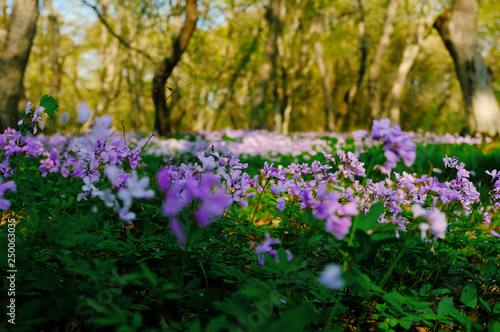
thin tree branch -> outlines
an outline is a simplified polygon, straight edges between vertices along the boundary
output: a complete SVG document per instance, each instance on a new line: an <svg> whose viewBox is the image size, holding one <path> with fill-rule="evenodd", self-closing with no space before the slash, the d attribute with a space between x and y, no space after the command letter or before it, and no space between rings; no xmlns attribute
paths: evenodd
<svg viewBox="0 0 500 332"><path fill-rule="evenodd" d="M97 7L97 6L91 4L85 0L82 0L82 3L87 6L93 9L96 14L103 25L106 27L110 34L111 34L119 40L119 42L127 48L136 52L142 55L156 65L157 61L156 59L155 59L149 54L143 50L137 48L133 46L122 37L115 32L111 27L107 21Z"/></svg>

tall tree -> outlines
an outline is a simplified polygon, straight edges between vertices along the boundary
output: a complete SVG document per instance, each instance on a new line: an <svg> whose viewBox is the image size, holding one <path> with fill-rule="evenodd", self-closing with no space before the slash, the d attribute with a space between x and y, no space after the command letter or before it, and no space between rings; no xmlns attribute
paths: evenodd
<svg viewBox="0 0 500 332"><path fill-rule="evenodd" d="M36 31L36 25L38 17L38 0L17 0L13 2L12 11L9 20L5 42L1 50L0 59L0 129L2 131L8 127L16 124L18 116L18 105L24 92L23 85L23 79L31 48Z"/></svg>
<svg viewBox="0 0 500 332"><path fill-rule="evenodd" d="M383 57L390 43L391 36L393 32L395 19L396 17L398 0L389 0L386 19L384 24L382 36L376 49L374 58L369 69L369 79L368 86L369 100L371 111L371 115L372 119L376 119L380 117L381 113L380 79L380 73Z"/></svg>
<svg viewBox="0 0 500 332"><path fill-rule="evenodd" d="M105 26L101 25L100 29L99 64L100 62L99 71L99 98L97 103L96 112L100 115L104 112L106 112L108 107L120 94L120 82L122 78L122 68L121 64L124 52L120 52L120 43L118 39L112 37ZM102 17L107 20L110 10L115 11L117 16L117 21L115 29L120 33L127 19L124 10L119 6L115 6L111 9L111 4L109 0L101 0L100 3L102 10Z"/></svg>
<svg viewBox="0 0 500 332"><path fill-rule="evenodd" d="M152 82L152 97L156 111L156 118L154 131L161 135L169 135L172 131L172 121L170 115L170 109L167 105L166 100L166 84L168 79L177 65L187 47L192 35L196 28L196 24L199 17L196 0L186 0L184 7L184 12L180 11L176 17L184 16L184 22L181 29L175 33L167 47L166 56L160 61L143 49L137 47L125 37L113 29L101 9L86 0L82 0L83 3L93 9L96 13L99 19L113 36L117 38L119 42L129 50L140 54L153 63L156 67L154 76ZM180 8L180 2L176 1L178 7L174 6L174 10Z"/></svg>
<svg viewBox="0 0 500 332"><path fill-rule="evenodd" d="M455 64L455 70L459 80L462 91L469 131L486 133L493 135L500 133L500 109L492 89L492 72L485 64L479 47L477 22L478 14L478 0L455 0L449 9L438 18L434 24L439 33Z"/></svg>
<svg viewBox="0 0 500 332"><path fill-rule="evenodd" d="M341 130L345 123L349 122L349 117L352 111L356 97L360 89L364 79L366 70L368 54L367 39L365 20L365 13L362 0L358 0L357 3L360 17L359 18L358 26L359 40L359 49L360 59L357 80L345 94L343 101L339 118L336 125L336 130Z"/></svg>
<svg viewBox="0 0 500 332"><path fill-rule="evenodd" d="M267 38L264 50L264 60L259 70L260 78L260 83L256 89L255 104L252 109L252 117L250 127L254 129L263 129L265 124L266 116L265 112L267 92L272 83L274 100L273 109L275 117L275 128L278 129L277 121L280 121L279 110L279 104L276 103L276 80L278 49L278 36L280 35L282 27L280 15L282 3L282 0L271 0L268 6L265 14L269 32Z"/></svg>
<svg viewBox="0 0 500 332"><path fill-rule="evenodd" d="M425 0L422 4L416 32L410 31L407 36L406 43L401 61L398 67L396 77L393 83L391 91L387 99L386 115L388 114L393 124L400 124L400 102L407 76L411 69L417 58L424 40L427 29L432 25L434 8L438 4L435 2L431 9L430 0Z"/></svg>
<svg viewBox="0 0 500 332"><path fill-rule="evenodd" d="M321 82L323 93L324 101L325 123L324 129L327 131L333 131L335 128L334 109L333 98L333 84L334 80L333 75L333 70L324 55L324 49L323 42L319 37L314 43L315 56L321 78ZM314 30L318 35L322 35L325 31L324 22L324 18L322 15L318 15L314 21L313 26L314 26Z"/></svg>
<svg viewBox="0 0 500 332"><path fill-rule="evenodd" d="M186 0L185 9L185 17L184 24L178 35L174 36L171 47L168 51L167 55L157 67L153 80L153 99L157 113L157 128L159 135L166 135L171 133L171 124L169 110L166 106L166 83L187 47L189 41L196 28L196 23L199 17L199 13L197 9L197 4L196 0Z"/></svg>
<svg viewBox="0 0 500 332"><path fill-rule="evenodd" d="M53 9L53 0L45 0L44 3L45 7L48 12L48 18L49 24L48 28L52 44L52 48L50 58L50 62L52 71L52 75L50 81L50 86L49 95L53 97L57 100L59 99L59 91L61 86L62 66L60 59L60 55L61 51L60 46L60 24L59 17L58 13Z"/></svg>

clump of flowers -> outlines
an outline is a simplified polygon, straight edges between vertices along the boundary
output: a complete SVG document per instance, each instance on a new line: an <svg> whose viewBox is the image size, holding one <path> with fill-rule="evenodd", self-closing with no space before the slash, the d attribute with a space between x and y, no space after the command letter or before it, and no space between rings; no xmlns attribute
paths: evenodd
<svg viewBox="0 0 500 332"><path fill-rule="evenodd" d="M22 119L18 123L22 132L26 132L28 130L36 134L38 127L38 123L43 131L44 125L41 120L40 114L42 114L45 108L41 106L33 110L32 107L33 106L32 102L28 102L25 110L21 114Z"/></svg>
<svg viewBox="0 0 500 332"><path fill-rule="evenodd" d="M374 120L371 136L374 140L380 140L384 142L383 148L386 159L385 169L389 172L396 167L399 159L402 158L406 166L411 166L415 160L416 156L416 144L412 142L406 132L402 131L399 125L392 126L391 128L389 119L383 119L379 120Z"/></svg>
<svg viewBox="0 0 500 332"><path fill-rule="evenodd" d="M318 187L317 194L317 198L320 203L316 205L313 214L316 218L325 220L326 224L326 231L332 233L340 240L347 234L352 224L350 216L356 216L359 212L355 202L349 202L346 204L341 204L339 201L342 195L338 192L327 193L325 185L323 184Z"/></svg>
<svg viewBox="0 0 500 332"><path fill-rule="evenodd" d="M271 246L275 244L279 244L280 242L279 238L272 239L269 233L267 231L265 235L266 239L261 245L258 245L255 249L255 253L256 253L258 257L258 261L260 265L264 265L265 263L265 258L264 254L266 254L270 256L275 259L277 263L279 263L279 259L278 257L277 250L273 249ZM286 250L287 258L290 262L293 258L293 256L289 250Z"/></svg>
<svg viewBox="0 0 500 332"><path fill-rule="evenodd" d="M171 229L178 241L180 245L184 243L185 237L178 215L183 208L194 202L198 202L199 204L194 214L200 226L204 227L208 226L212 218L222 215L227 208L232 204L233 199L221 184L221 177L208 170L204 171L199 165L187 165L183 164L179 167L172 166L167 166L160 170L157 177L158 185L165 195L165 202L162 209L164 215L171 218Z"/></svg>
<svg viewBox="0 0 500 332"><path fill-rule="evenodd" d="M448 224L445 214L437 208L433 207L429 210L424 209L421 205L415 204L412 208L414 218L423 217L429 222L425 223L421 223L419 226L421 233L422 239L426 239L429 230L435 237L443 239L445 238L446 231Z"/></svg>

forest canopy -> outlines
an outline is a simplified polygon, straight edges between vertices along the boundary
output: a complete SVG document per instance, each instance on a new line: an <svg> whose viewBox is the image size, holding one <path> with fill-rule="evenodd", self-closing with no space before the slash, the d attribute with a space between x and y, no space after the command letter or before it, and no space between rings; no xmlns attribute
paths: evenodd
<svg viewBox="0 0 500 332"><path fill-rule="evenodd" d="M18 0L17 6L37 5L36 28L24 74L17 107L19 113L29 100L35 102L47 93L57 99L61 111L71 114L65 130L76 128L76 107L84 100L95 115L112 114L117 129L151 132L158 121L162 133L173 134L184 131L218 130L223 128L264 129L285 133L293 131L344 131L370 127L373 119L386 117L401 125L403 130L420 130L444 133L475 131L473 113L467 106L467 97L463 93L458 68L436 23L441 22L460 1L412 0L285 0L252 1L226 0L151 1L141 0L79 0L63 1L41 0ZM500 4L493 0L482 0L477 3L477 17L469 18L468 30L477 40L475 49L485 64L486 82L496 97L500 97L500 38ZM4 54L12 41L9 32L14 3L1 0L0 41ZM8 83L1 81L4 92Z"/></svg>

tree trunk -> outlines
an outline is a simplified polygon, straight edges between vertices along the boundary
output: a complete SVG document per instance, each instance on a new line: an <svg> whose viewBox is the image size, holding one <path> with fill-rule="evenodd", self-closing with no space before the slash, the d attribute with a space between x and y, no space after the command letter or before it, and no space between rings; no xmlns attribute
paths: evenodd
<svg viewBox="0 0 500 332"><path fill-rule="evenodd" d="M0 91L0 130L2 131L10 126L12 127L16 125L18 118L18 106L22 96L24 94L23 81L26 65L27 65L32 44L36 31L36 25L38 17L38 0L14 0L7 31L6 41L0 56L0 85L2 88Z"/></svg>
<svg viewBox="0 0 500 332"><path fill-rule="evenodd" d="M276 76L278 49L278 36L281 32L280 12L281 8L281 0L271 0L266 12L266 19L269 29L269 35L268 35L264 51L264 59L259 71L260 77L260 82L256 90L255 97L254 95L255 104L252 109L252 117L250 125L251 129L263 129L265 125L266 115L266 101L267 93L270 83L275 82ZM275 128L277 128L276 123L279 119L274 111L275 121ZM276 102L273 102L273 110L277 109L276 104ZM273 93L276 88L273 84ZM274 92L272 96L276 96Z"/></svg>
<svg viewBox="0 0 500 332"><path fill-rule="evenodd" d="M364 8L363 5L362 0L358 0L358 7L360 15L360 20L358 24L358 28L360 44L359 50L360 52L360 62L358 72L358 78L355 84L346 92L339 116L336 125L336 130L341 131L343 126L350 121L350 116L353 111L353 107L355 99L363 81L365 75L366 69L366 61L368 56L367 37L366 32Z"/></svg>
<svg viewBox="0 0 500 332"><path fill-rule="evenodd" d="M189 41L195 29L199 14L196 0L186 0L185 11L185 17L184 24L178 36L175 36L169 54L159 65L156 70L153 80L153 99L157 114L156 119L156 123L158 134L163 136L171 133L172 127L171 129L170 113L166 105L166 93L165 89L167 80L175 67L180 60L183 53L187 47Z"/></svg>
<svg viewBox="0 0 500 332"><path fill-rule="evenodd" d="M219 104L215 113L215 116L209 119L206 128L207 131L212 131L220 117L221 112L225 107L228 101L232 99L235 91L235 85L237 80L241 73L246 67L251 58L251 56L257 48L262 29L262 27L259 27L252 41L249 43L250 45L247 50L241 57L237 67L232 74L227 89L227 93L224 94L224 98Z"/></svg>
<svg viewBox="0 0 500 332"><path fill-rule="evenodd" d="M52 4L52 0L48 0L45 4L48 12L49 28L48 26L52 44L51 57L50 63L51 63L52 74L50 82L50 86L49 95L53 97L58 101L61 84L61 80L62 66L60 60L60 27L58 13L53 9Z"/></svg>
<svg viewBox="0 0 500 332"><path fill-rule="evenodd" d="M421 46L424 40L426 31L430 25L433 11L430 7L429 0L428 0L423 3L422 8L421 15L419 19L416 36L409 32L402 58L402 59L398 67L397 76L394 82L390 93L388 97L387 110L392 124L400 124L400 100L408 74L416 60L421 48Z"/></svg>
<svg viewBox="0 0 500 332"><path fill-rule="evenodd" d="M439 33L455 64L455 68L462 90L468 127L467 131L486 133L493 135L500 133L500 109L492 89L492 74L490 70L485 64L482 58L478 41L478 31L477 26L478 4L476 0L455 0L449 10L439 17L434 24Z"/></svg>
<svg viewBox="0 0 500 332"><path fill-rule="evenodd" d="M369 70L369 83L368 87L369 93L369 100L371 111L371 115L372 119L376 119L380 117L381 113L380 86L380 71L383 57L390 43L390 39L393 31L397 10L397 0L389 0L386 18L383 29L383 34L376 50L375 56Z"/></svg>
<svg viewBox="0 0 500 332"><path fill-rule="evenodd" d="M111 38L107 28L103 25L101 28L100 34L101 42L99 51L100 63L100 78L99 97L96 109L98 115L100 115L107 111L110 104L117 98L120 93L120 82L122 78L121 55L120 50L120 44L119 40L115 38ZM126 19L122 9L116 9L118 17L116 27L119 34ZM102 9L102 15L104 19L107 19L110 3L108 0L104 0L100 2Z"/></svg>
<svg viewBox="0 0 500 332"><path fill-rule="evenodd" d="M318 15L313 23L315 32L317 33L317 38L314 44L315 56L321 78L321 82L323 93L325 120L325 131L334 131L335 127L334 114L332 81L333 83L332 73L332 69L327 65L327 61L324 57L324 50L323 43L320 38L324 31L324 25L323 21L324 19L322 15Z"/></svg>

